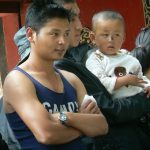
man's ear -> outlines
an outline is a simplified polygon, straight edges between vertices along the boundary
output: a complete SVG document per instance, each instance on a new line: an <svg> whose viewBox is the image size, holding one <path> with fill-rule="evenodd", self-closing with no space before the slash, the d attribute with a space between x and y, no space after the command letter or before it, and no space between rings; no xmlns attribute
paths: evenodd
<svg viewBox="0 0 150 150"><path fill-rule="evenodd" d="M95 42L95 33L92 31L91 30L89 37L90 35L90 39L92 43L92 45L93 45L97 44Z"/></svg>
<svg viewBox="0 0 150 150"><path fill-rule="evenodd" d="M30 43L34 42L35 37L36 33L32 28L28 27L26 30L26 35L27 39L31 42Z"/></svg>

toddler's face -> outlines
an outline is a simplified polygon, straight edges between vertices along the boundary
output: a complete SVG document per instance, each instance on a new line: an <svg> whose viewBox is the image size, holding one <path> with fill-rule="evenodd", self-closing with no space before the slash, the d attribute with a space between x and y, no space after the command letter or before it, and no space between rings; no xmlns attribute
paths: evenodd
<svg viewBox="0 0 150 150"><path fill-rule="evenodd" d="M123 23L119 20L118 19L112 20L108 19L110 20L102 20L98 21L95 25L95 43L102 53L106 54L107 55L113 55L117 54L118 51L121 47L124 40L125 33L124 32L124 27Z"/></svg>

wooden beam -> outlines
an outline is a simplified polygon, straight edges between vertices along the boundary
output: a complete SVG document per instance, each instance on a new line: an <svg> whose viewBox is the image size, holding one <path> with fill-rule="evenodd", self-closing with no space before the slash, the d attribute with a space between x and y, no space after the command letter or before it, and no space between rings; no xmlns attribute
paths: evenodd
<svg viewBox="0 0 150 150"><path fill-rule="evenodd" d="M3 2L0 1L0 13L18 13L20 10L20 2L5 2L7 1Z"/></svg>
<svg viewBox="0 0 150 150"><path fill-rule="evenodd" d="M0 2L22 2L24 0L0 0Z"/></svg>

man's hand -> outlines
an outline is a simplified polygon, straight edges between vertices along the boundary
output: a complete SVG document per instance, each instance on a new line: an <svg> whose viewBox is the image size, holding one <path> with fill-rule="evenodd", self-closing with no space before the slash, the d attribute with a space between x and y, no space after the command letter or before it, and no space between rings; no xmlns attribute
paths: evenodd
<svg viewBox="0 0 150 150"><path fill-rule="evenodd" d="M89 99L89 100L84 103L84 105L81 105L81 106L79 110L80 113L84 113L93 114L100 114L101 112L98 106L97 107L97 103Z"/></svg>

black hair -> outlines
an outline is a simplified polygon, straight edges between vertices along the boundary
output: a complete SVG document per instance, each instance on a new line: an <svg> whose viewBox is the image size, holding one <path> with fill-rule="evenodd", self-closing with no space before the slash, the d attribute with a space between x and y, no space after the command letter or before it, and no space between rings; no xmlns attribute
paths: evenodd
<svg viewBox="0 0 150 150"><path fill-rule="evenodd" d="M149 62L150 56L150 28L148 27L144 28L143 27L137 36L135 42L136 47L132 50L131 54L138 59L142 67L142 70L144 74L148 71L149 68L150 70L150 60Z"/></svg>
<svg viewBox="0 0 150 150"><path fill-rule="evenodd" d="M149 68L150 70L150 60L149 62L150 56L150 40L148 44L147 42L147 44L143 46L139 46L133 49L131 53L132 55L138 59L142 67L142 72L145 74L148 70Z"/></svg>
<svg viewBox="0 0 150 150"><path fill-rule="evenodd" d="M69 4L76 3L76 0L53 0L55 4L60 5L58 6L64 7L65 4ZM71 13L71 21L75 20L73 19L78 15L75 13L71 10L70 9Z"/></svg>
<svg viewBox="0 0 150 150"><path fill-rule="evenodd" d="M25 28L30 27L38 33L41 28L42 27L51 19L58 18L67 19L70 23L71 18L71 14L69 10L67 10L64 8L56 4L54 4L53 0L34 0L28 8L27 11L26 15Z"/></svg>
<svg viewBox="0 0 150 150"><path fill-rule="evenodd" d="M74 3L76 3L76 0L54 0L55 3L62 6L65 4Z"/></svg>
<svg viewBox="0 0 150 150"><path fill-rule="evenodd" d="M142 28L140 33L137 35L135 43L136 47L137 47L140 46L138 47L142 46L142 47L148 43L150 43L150 27L144 27L146 28Z"/></svg>

